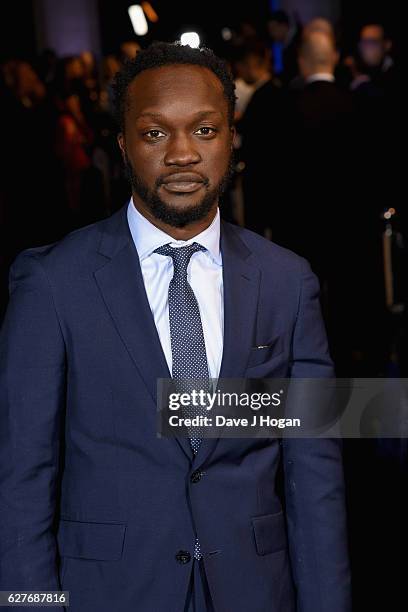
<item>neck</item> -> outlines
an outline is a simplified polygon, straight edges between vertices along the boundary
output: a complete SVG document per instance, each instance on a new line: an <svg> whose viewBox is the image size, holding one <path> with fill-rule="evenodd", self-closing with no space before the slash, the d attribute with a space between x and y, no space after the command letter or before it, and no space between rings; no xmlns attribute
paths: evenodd
<svg viewBox="0 0 408 612"><path fill-rule="evenodd" d="M208 215L203 219L187 224L182 227L175 227L160 220L153 216L151 212L135 193L133 193L133 203L138 212L142 215L151 223L156 227L164 232L176 240L186 241L198 235L210 226L215 217L217 212L218 202L215 202L213 207Z"/></svg>

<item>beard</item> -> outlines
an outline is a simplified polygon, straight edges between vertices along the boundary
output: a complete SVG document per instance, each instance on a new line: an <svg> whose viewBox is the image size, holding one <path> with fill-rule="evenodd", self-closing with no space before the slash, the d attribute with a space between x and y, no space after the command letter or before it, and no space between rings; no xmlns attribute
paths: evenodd
<svg viewBox="0 0 408 612"><path fill-rule="evenodd" d="M185 209L181 209L176 205L164 202L160 197L159 192L159 188L163 183L164 177L158 177L155 182L153 189L149 189L140 176L136 173L127 156L125 156L125 167L126 175L131 185L133 192L138 195L147 207L154 218L172 227L181 228L194 222L202 220L207 217L214 205L225 191L234 173L234 155L231 153L226 171L217 185L211 187L207 177L203 181L205 191L204 195L196 202ZM190 194L182 194L187 196Z"/></svg>

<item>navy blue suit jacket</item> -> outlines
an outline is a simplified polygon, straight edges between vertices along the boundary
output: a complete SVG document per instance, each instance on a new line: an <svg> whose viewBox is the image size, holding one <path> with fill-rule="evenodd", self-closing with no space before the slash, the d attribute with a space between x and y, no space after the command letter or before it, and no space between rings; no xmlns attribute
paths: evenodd
<svg viewBox="0 0 408 612"><path fill-rule="evenodd" d="M170 376L146 295L138 255L128 229L125 206L110 218L73 232L56 244L25 250L15 259L10 272L10 301L1 332L0 438L0 589L69 589L72 612L182 612L192 563L180 563L175 557L180 550L192 554L196 532L200 541L208 580L216 612L345 612L350 610L350 586L340 440L205 439L193 460L188 440L157 437L156 380ZM221 377L329 377L334 375L318 300L319 285L306 260L246 230L222 222L221 243L223 262L225 324ZM275 489L280 460L284 475L284 500ZM199 482L190 482L190 475L199 468L204 474ZM272 345L268 350L254 349L260 345Z"/></svg>

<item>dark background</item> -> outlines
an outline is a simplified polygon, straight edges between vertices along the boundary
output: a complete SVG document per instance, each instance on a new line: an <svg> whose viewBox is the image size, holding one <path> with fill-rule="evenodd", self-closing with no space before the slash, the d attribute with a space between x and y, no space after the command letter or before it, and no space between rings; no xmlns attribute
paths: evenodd
<svg viewBox="0 0 408 612"><path fill-rule="evenodd" d="M205 34L204 41L212 48L221 44L220 29L225 26L233 26L244 20L253 21L260 29L264 28L265 20L270 4L269 0L259 0L255 2L223 2L211 0L200 2L181 0L174 2L163 0L157 0L153 4L160 16L159 22L154 26L154 33L148 34L147 41L152 38L170 40L176 38L186 25L193 25ZM36 33L35 12L36 0L21 0L17 2L2 2L3 13L0 22L0 58L15 57L33 57L41 46ZM405 27L401 12L403 3L397 1L373 0L340 0L340 20L337 26L341 31L347 44L351 45L363 23L370 21L378 21L385 24L390 31L398 48L402 46ZM135 37L127 14L127 9L131 2L127 0L98 0L99 16L102 50L104 54L115 52L121 41Z"/></svg>

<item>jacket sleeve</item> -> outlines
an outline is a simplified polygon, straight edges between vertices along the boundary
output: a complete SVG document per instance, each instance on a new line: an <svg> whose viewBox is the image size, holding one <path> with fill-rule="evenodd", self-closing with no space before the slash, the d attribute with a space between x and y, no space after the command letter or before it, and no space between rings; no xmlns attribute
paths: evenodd
<svg viewBox="0 0 408 612"><path fill-rule="evenodd" d="M9 281L10 300L0 334L0 590L59 590L56 543L53 528L55 510L59 451L64 408L65 366L64 343L53 300L51 288L36 249L29 249L18 256L11 267Z"/></svg>
<svg viewBox="0 0 408 612"><path fill-rule="evenodd" d="M294 580L297 592L297 612L351 612L351 594L345 504L345 491L343 471L341 439L325 438L286 438L282 442L285 483L285 494L290 556ZM302 274L298 313L293 338L291 378L326 378L334 375L332 362L329 353L325 329L320 310L318 281L306 261L302 260Z"/></svg>

